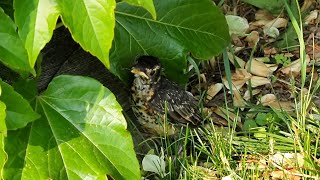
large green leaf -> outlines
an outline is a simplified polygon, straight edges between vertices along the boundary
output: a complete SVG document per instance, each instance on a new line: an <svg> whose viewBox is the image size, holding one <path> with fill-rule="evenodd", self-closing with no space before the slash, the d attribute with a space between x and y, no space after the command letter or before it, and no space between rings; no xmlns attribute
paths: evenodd
<svg viewBox="0 0 320 180"><path fill-rule="evenodd" d="M68 27L71 32L73 38L81 45L84 50L89 51L93 55L99 58L99 59L108 69L110 65L109 60L109 51L111 47L114 34L115 18L114 16L115 0L97 0L93 1L81 0L57 0L59 4L61 10L61 14L64 25Z"/></svg>
<svg viewBox="0 0 320 180"><path fill-rule="evenodd" d="M123 1L128 3L132 5L140 6L144 8L152 15L153 19L156 19L156 13L155 8L153 2L153 0L123 0Z"/></svg>
<svg viewBox="0 0 320 180"><path fill-rule="evenodd" d="M3 168L6 161L7 156L5 151L4 148L4 138L7 134L7 132L5 120L6 115L5 111L6 107L4 103L1 100L0 103L0 179L3 179ZM1 96L1 92L0 90L0 94ZM1 90L1 85L0 88Z"/></svg>
<svg viewBox="0 0 320 180"><path fill-rule="evenodd" d="M1 100L0 103L0 134L6 135L7 131L6 122L5 120L6 116L6 106ZM0 95L1 97L1 92ZM1 90L1 86L0 88Z"/></svg>
<svg viewBox="0 0 320 180"><path fill-rule="evenodd" d="M28 140L30 132L30 126L27 126L14 131L8 131L7 137L6 137L4 142L5 146L5 151L7 152L8 158L3 171L4 179L16 180L20 180L25 160L26 151L28 143Z"/></svg>
<svg viewBox="0 0 320 180"><path fill-rule="evenodd" d="M50 0L14 0L14 6L15 10L14 13L15 21L18 27L20 37L23 41L26 49L28 53L30 67L34 67L35 63L40 51L51 38L56 25L57 19L59 15L58 7L54 0Z"/></svg>
<svg viewBox="0 0 320 180"><path fill-rule="evenodd" d="M251 0L241 0L243 1L259 8L268 10L269 11L273 13L280 13L284 8L284 1L282 0Z"/></svg>
<svg viewBox="0 0 320 180"><path fill-rule="evenodd" d="M28 60L27 53L24 47L22 42L19 37L16 31L16 27L14 23L9 16L8 17L0 7L0 61L7 66L12 69L20 73L22 73L31 72L32 70L29 65Z"/></svg>
<svg viewBox="0 0 320 180"><path fill-rule="evenodd" d="M228 44L230 39L226 22L224 16L216 6L209 0L172 0L170 1L156 0L154 2L157 12L157 20L153 20L150 15L145 9L137 7L131 6L125 3L118 3L116 11L116 19L115 38L112 50L110 55L111 63L111 70L125 80L128 78L129 72L127 69L134 63L135 56L143 54L148 54L160 57L166 70L168 76L176 80L181 82L182 75L187 63L186 57L189 52L198 59L207 59L219 53Z"/></svg>
<svg viewBox="0 0 320 180"><path fill-rule="evenodd" d="M10 159L18 157L18 150L13 150L16 155L10 152L9 157L9 161L5 168L5 174L8 179L18 178L27 179L106 179L106 174L108 174L116 179L141 179L140 175L139 166L133 147L132 139L129 133L126 129L126 122L121 112L121 107L116 101L115 96L98 82L90 78L75 76L59 76L50 83L47 90L37 99L37 111L42 114L41 119L33 122L27 139L28 143L25 153L20 146L20 152L24 157L20 158L14 162ZM14 146L9 145L5 148L9 152ZM21 167L21 159L24 159L24 166ZM25 138L13 133L18 138ZM8 139L12 139L9 132ZM12 143L18 143L15 139ZM10 140L6 142L10 144ZM14 170L17 171L14 175Z"/></svg>
<svg viewBox="0 0 320 180"><path fill-rule="evenodd" d="M2 89L2 93L0 97L0 100L6 104L6 125L8 130L13 130L24 127L25 126L30 122L31 122L39 118L39 115L35 112L33 110L27 100L24 99L21 95L14 91L14 90L11 86L0 80L0 85Z"/></svg>

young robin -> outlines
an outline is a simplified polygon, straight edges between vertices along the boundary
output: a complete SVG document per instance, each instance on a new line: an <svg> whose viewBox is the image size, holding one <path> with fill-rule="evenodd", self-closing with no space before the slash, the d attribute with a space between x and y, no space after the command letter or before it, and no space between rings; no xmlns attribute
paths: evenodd
<svg viewBox="0 0 320 180"><path fill-rule="evenodd" d="M177 131L177 127L188 124L192 126L199 124L202 120L198 107L197 102L191 93L184 90L177 85L161 75L161 66L158 59L156 57L148 56L142 56L138 58L137 63L133 66L131 71L134 75L134 79L132 87L132 108L139 122L147 132L156 135L174 135ZM168 122L164 121L168 118Z"/></svg>

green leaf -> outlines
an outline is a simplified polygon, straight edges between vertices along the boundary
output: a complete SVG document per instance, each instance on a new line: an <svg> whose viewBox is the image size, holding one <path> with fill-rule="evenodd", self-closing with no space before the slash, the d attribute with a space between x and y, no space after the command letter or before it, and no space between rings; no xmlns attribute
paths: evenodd
<svg viewBox="0 0 320 180"><path fill-rule="evenodd" d="M16 92L23 96L24 98L30 102L36 99L37 90L36 81L33 79L24 79L22 78L18 80L12 85Z"/></svg>
<svg viewBox="0 0 320 180"><path fill-rule="evenodd" d="M115 4L116 6L115 0L102 0L90 1L80 0L76 1L66 0L57 0L61 11L61 15L64 25L68 27L71 33L74 40L79 43L84 50L89 51L93 55L99 58L99 59L106 67L110 68L109 57L109 51L111 47L114 34L115 19L114 12Z"/></svg>
<svg viewBox="0 0 320 180"><path fill-rule="evenodd" d="M257 125L255 121L253 120L247 120L244 122L243 129L243 130L248 131L250 131L250 129L258 127L257 126Z"/></svg>
<svg viewBox="0 0 320 180"><path fill-rule="evenodd" d="M58 7L55 1L51 0L14 0L14 6L15 10L14 13L15 21L18 27L20 37L24 43L24 45L28 53L30 67L34 67L35 63L40 51L51 38L59 15Z"/></svg>
<svg viewBox="0 0 320 180"><path fill-rule="evenodd" d="M4 139L5 135L2 133L0 133L0 178L3 179L4 179L3 176L3 172L4 166L6 162L7 158L7 155L4 149Z"/></svg>
<svg viewBox="0 0 320 180"><path fill-rule="evenodd" d="M132 5L140 6L144 8L152 15L153 19L156 19L156 12L153 2L153 0L123 0L123 1L128 3Z"/></svg>
<svg viewBox="0 0 320 180"><path fill-rule="evenodd" d="M1 100L0 102L0 134L4 135L5 136L6 136L7 130L5 118L6 118L6 106ZM0 95L1 97L1 92Z"/></svg>
<svg viewBox="0 0 320 180"><path fill-rule="evenodd" d="M98 82L90 78L75 76L59 76L50 83L47 90L37 99L37 111L42 114L41 119L33 122L28 137L26 151L22 158L25 164L22 168L19 160L17 165L12 161L10 165L6 166L8 179L11 179L13 175L12 171L17 167L21 166L21 171L15 174L23 179L60 179L106 179L106 173L116 179L141 179L140 175L139 166L133 147L133 143L130 134L126 129L126 122L124 117L121 112L122 110L112 93ZM10 154L9 159L18 155ZM7 151L11 150L12 146L8 147ZM9 135L7 139L12 139Z"/></svg>
<svg viewBox="0 0 320 180"><path fill-rule="evenodd" d="M284 8L284 5L283 0L267 0L269 1L261 0L242 0L245 2L257 7L261 9L265 9L271 12L276 14L281 12Z"/></svg>
<svg viewBox="0 0 320 180"><path fill-rule="evenodd" d="M258 113L255 119L257 124L261 126L263 126L267 124L268 123L267 114L265 113Z"/></svg>
<svg viewBox="0 0 320 180"><path fill-rule="evenodd" d="M228 44L230 39L226 22L224 15L220 11L210 0L186 0L182 1L178 0L165 1L161 0L155 0L154 2L157 13L157 20L153 20L148 12L142 8L131 6L125 3L118 3L116 11L116 19L115 38L112 50L110 55L111 63L111 71L120 77L124 80L128 80L130 76L129 70L134 63L135 57L142 54L147 54L159 57L166 71L168 77L181 83L186 76L182 74L186 68L187 62L186 58L189 52L198 59L208 59L217 54Z"/></svg>
<svg viewBox="0 0 320 180"><path fill-rule="evenodd" d="M6 15L2 9L0 7L0 25L1 23L0 30L0 60L3 64L16 71L17 72L24 74L27 72L32 72L32 70L29 65L28 60L27 53L24 47L22 42L19 37L16 31L16 27L14 23L10 18L10 17Z"/></svg>
<svg viewBox="0 0 320 180"><path fill-rule="evenodd" d="M21 175L23 168L25 160L26 151L28 143L28 139L30 134L30 126L27 126L14 131L8 131L8 134L4 142L5 146L5 150L7 153L7 161L4 167L4 172L3 170L4 178L5 179L21 179Z"/></svg>
<svg viewBox="0 0 320 180"><path fill-rule="evenodd" d="M6 110L6 121L7 129L9 130L13 130L24 127L25 126L30 122L31 122L39 118L39 114L33 111L33 110L27 100L24 99L21 95L14 91L14 89L9 85L4 82L0 81L0 85L2 89L2 93L0 97L0 100L5 103L7 107Z"/></svg>
<svg viewBox="0 0 320 180"><path fill-rule="evenodd" d="M0 103L0 179L3 179L3 171L4 165L6 161L7 157L7 155L4 149L4 137L7 136L7 130L5 120L6 114L5 109L6 111L6 107L5 105L1 100ZM1 95L1 85L0 87L0 97Z"/></svg>

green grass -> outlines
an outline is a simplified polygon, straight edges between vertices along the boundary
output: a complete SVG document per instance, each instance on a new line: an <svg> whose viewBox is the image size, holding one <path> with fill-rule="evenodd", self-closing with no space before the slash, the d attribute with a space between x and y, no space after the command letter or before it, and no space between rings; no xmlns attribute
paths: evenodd
<svg viewBox="0 0 320 180"><path fill-rule="evenodd" d="M220 179L229 175L233 179L268 179L276 173L280 174L283 173L282 179L290 179L292 175L304 179L320 179L320 109L312 103L312 99L318 94L320 85L320 79L317 82L307 81L305 43L304 45L300 10L299 9L300 19L296 20L288 4L285 3L288 14L298 36L302 68L301 71L301 82L300 87L296 87L295 80L291 79L290 84L292 88L295 99L295 113L290 113L280 110L258 106L253 104L247 106L255 110L250 113L259 113L259 112L271 114L271 121L264 125L258 125L258 127L235 132L236 121L230 121L228 128L220 128L213 125L214 119L207 119L205 125L195 129L184 127L180 133L174 137L160 137L158 142L154 148L155 154L160 155L163 151L166 164L166 169L165 176L161 178L158 174L146 173L146 177L153 179ZM223 57L225 67L226 76L229 82L229 87L231 87L231 70L226 50ZM286 153L294 157L290 160L285 160L281 163L270 160L285 154ZM234 112L244 121L252 118L245 113L249 113L235 108ZM200 71L195 62L190 61L195 68L200 84ZM249 59L253 58L254 47ZM230 109L226 103L224 109ZM225 98L227 95L227 90L225 89ZM301 92L305 87L307 91ZM315 74L310 74L311 79ZM225 115L229 119L229 113Z"/></svg>

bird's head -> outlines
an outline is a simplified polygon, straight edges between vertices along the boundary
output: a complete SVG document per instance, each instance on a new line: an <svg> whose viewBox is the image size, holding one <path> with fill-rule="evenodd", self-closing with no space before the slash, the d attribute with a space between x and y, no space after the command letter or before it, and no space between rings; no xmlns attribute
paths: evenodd
<svg viewBox="0 0 320 180"><path fill-rule="evenodd" d="M137 59L137 63L133 66L131 72L136 76L134 77L139 78L149 84L158 82L160 80L161 72L161 66L159 61L158 58L151 56L141 56Z"/></svg>

